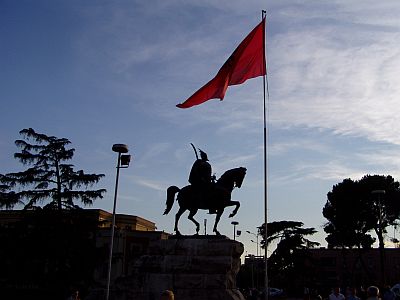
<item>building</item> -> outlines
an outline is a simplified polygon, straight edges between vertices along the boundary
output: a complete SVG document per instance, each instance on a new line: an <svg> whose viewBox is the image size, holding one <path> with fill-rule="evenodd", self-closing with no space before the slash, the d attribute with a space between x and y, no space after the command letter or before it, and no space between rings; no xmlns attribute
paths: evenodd
<svg viewBox="0 0 400 300"><path fill-rule="evenodd" d="M384 279L381 278L381 265L380 252L378 248L366 249L328 249L324 247L320 248L299 250L301 261L297 261L294 271L297 275L294 280L281 279L279 275L269 272L269 281L272 286L282 288L287 292L297 296L301 296L305 286L312 291L317 291L326 297L334 286L361 288L361 286L366 287L373 285L381 286L386 285L392 286L400 282L400 248L384 248ZM241 282L244 286L259 287L263 285L265 267L263 257L250 255L245 257L244 263L239 274Z"/></svg>
<svg viewBox="0 0 400 300"><path fill-rule="evenodd" d="M399 282L400 278L400 248L385 248L384 253L384 278L381 278L381 271L380 252L378 248L367 249L330 249L321 248L317 249L309 249L310 257L306 266L314 270L315 280L319 285L332 287L335 283L344 286L379 285L386 284L393 285Z"/></svg>
<svg viewBox="0 0 400 300"><path fill-rule="evenodd" d="M132 270L130 263L136 258L146 253L147 247L151 241L168 239L169 234L162 231L156 231L156 226L153 222L137 216L121 214L116 214L114 240L112 267L111 279L114 280L118 278L129 276ZM87 210L90 215L98 220L100 224L96 238L96 247L108 251L111 240L111 234L112 214L103 210L95 209L97 210ZM96 268L94 276L95 280L102 284L106 283L108 273L108 260L106 260Z"/></svg>
<svg viewBox="0 0 400 300"><path fill-rule="evenodd" d="M155 223L134 215L116 214L116 227L128 229L132 230L147 231L155 231L156 227ZM34 214L37 211L33 210L0 210L0 225L5 226L12 226L16 222L21 220L25 216ZM99 228L103 228L110 227L112 223L112 214L106 211L99 209L83 209L78 211L83 213L87 218L99 221ZM75 210L64 211L67 213L76 214ZM57 211L51 211L55 213Z"/></svg>
<svg viewBox="0 0 400 300"><path fill-rule="evenodd" d="M22 299L29 295L32 299L47 299L64 298L72 286L78 286L87 293L95 290L100 297L104 294L108 275L109 252L111 236L112 213L99 209L82 209L62 211L38 209L34 211L12 210L0 210L0 243L3 245L0 250L0 254L8 259L1 262L0 267L3 271L0 277L0 287L8 295ZM138 216L122 214L116 214L111 278L112 282L130 275L132 271L132 261L146 253L149 244L153 241L168 239L169 234L162 231L157 231L155 223Z"/></svg>

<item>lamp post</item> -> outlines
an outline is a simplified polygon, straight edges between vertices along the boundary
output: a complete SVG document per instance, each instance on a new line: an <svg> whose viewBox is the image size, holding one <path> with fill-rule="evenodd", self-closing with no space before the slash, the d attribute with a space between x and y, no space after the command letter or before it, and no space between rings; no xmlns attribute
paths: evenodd
<svg viewBox="0 0 400 300"><path fill-rule="evenodd" d="M234 240L236 240L236 226L240 223L236 221L232 221L231 223L233 226L233 232Z"/></svg>
<svg viewBox="0 0 400 300"><path fill-rule="evenodd" d="M258 253L259 247L258 237L259 235L249 231L248 229L246 232L255 236L256 238L256 242L255 242L257 246L256 253L258 254L255 256L258 256L259 252ZM254 242L253 240L250 241Z"/></svg>
<svg viewBox="0 0 400 300"><path fill-rule="evenodd" d="M107 287L106 296L106 300L109 300L110 287L111 277L112 262L113 250L114 237L115 225L115 217L117 196L119 177L119 172L120 168L126 168L129 166L131 155L123 154L121 153L127 153L128 149L127 145L123 144L115 144L111 147L113 151L118 153L117 165L116 168L117 168L115 188L112 219L111 233L110 250L109 255L108 270Z"/></svg>
<svg viewBox="0 0 400 300"><path fill-rule="evenodd" d="M245 231L249 234L255 235L254 236L256 237L256 241L252 240L251 241L251 242L256 243L256 256L258 260L259 252L259 243L258 238L259 234L254 233L248 230ZM259 280L258 267L258 262L257 260L256 267L256 285L257 289L259 287L259 283L258 278ZM253 264L254 266L254 261L255 259L253 256ZM252 282L254 288L254 281L253 283ZM252 269L254 268L252 265ZM253 270L252 271L253 273ZM252 276L253 278L253 275Z"/></svg>
<svg viewBox="0 0 400 300"><path fill-rule="evenodd" d="M256 255L258 258L258 252L259 244L257 240L256 241L252 240L251 241L251 242L256 244L257 249L256 251Z"/></svg>

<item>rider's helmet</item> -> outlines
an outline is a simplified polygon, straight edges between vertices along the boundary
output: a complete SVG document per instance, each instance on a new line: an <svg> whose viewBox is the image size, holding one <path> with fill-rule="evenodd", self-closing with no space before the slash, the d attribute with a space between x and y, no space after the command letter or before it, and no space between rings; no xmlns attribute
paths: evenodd
<svg viewBox="0 0 400 300"><path fill-rule="evenodd" d="M205 161L209 161L208 160L207 154L200 149L199 150L201 159Z"/></svg>

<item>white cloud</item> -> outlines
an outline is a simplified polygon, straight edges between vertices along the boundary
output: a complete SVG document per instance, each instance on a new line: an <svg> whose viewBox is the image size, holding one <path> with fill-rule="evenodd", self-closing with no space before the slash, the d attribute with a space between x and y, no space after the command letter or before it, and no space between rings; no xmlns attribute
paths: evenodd
<svg viewBox="0 0 400 300"><path fill-rule="evenodd" d="M171 144L167 142L157 142L159 143L154 143L150 145L146 148L146 150L141 157L141 163L145 164L149 162L150 160L161 157L165 153L169 150L171 149Z"/></svg>
<svg viewBox="0 0 400 300"><path fill-rule="evenodd" d="M224 157L216 157L214 160L218 162L213 165L213 171L217 172L218 173L218 177L222 175L223 173L229 169L248 165L258 158L258 153L254 153L256 154L251 154L238 156L228 155L224 155Z"/></svg>
<svg viewBox="0 0 400 300"><path fill-rule="evenodd" d="M160 191L164 192L165 191L165 187L168 186L167 183L143 178L135 177L134 180L135 183L139 185L144 187L149 188L156 191Z"/></svg>
<svg viewBox="0 0 400 300"><path fill-rule="evenodd" d="M299 162L284 172L285 174L276 173L272 173L270 177L272 183L277 184L282 183L286 185L288 181L293 182L307 181L318 180L324 180L338 182L346 178L350 178L355 179L359 178L363 175L366 175L362 171L358 170L353 167L344 165L342 161L331 161L327 163L313 163Z"/></svg>
<svg viewBox="0 0 400 300"><path fill-rule="evenodd" d="M320 157L319 159L309 159L304 160L299 156L283 169L272 170L271 175L271 180L275 183L285 183L289 180L295 182L303 181L324 180L338 182L346 178L358 179L367 174L392 175L396 180L400 180L400 174L399 169L400 163L400 159L398 155L399 150L397 146L387 150L382 150L382 145L373 147L360 147L347 152L339 149L341 147L329 147L325 145L320 148L316 142L316 146L306 147L303 148ZM292 151L298 151L304 146L301 144L288 145ZM283 151L282 154L292 153Z"/></svg>
<svg viewBox="0 0 400 300"><path fill-rule="evenodd" d="M303 126L330 129L337 134L368 137L372 141L386 141L392 143L400 144L400 136L396 133L400 128L400 124L397 120L400 113L400 107L397 102L397 98L400 93L400 50L397 45L400 34L393 32L382 32L378 29L349 29L342 33L332 24L328 28L320 27L293 30L273 37L269 47L272 53L269 61L271 96L271 114L272 122L286 126Z"/></svg>
<svg viewBox="0 0 400 300"><path fill-rule="evenodd" d="M306 150L314 152L325 153L331 153L331 149L325 144L309 138L302 138L298 139L293 137L292 139L281 142L276 142L270 145L268 149L270 156L278 156L287 154L293 151L297 151L300 149Z"/></svg>

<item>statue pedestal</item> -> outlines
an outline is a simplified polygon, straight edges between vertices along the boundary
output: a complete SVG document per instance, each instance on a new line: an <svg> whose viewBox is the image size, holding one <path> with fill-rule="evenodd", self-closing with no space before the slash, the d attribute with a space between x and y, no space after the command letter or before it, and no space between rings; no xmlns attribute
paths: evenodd
<svg viewBox="0 0 400 300"><path fill-rule="evenodd" d="M129 287L124 284L127 289L125 299L159 300L162 291L168 289L174 292L176 300L244 300L243 296L236 288L236 276L241 265L240 257L244 250L243 244L225 237L207 236L201 236L195 237L189 236L187 237L171 237L167 240L160 240L149 245L147 254L134 261L132 267L132 274L127 282Z"/></svg>

